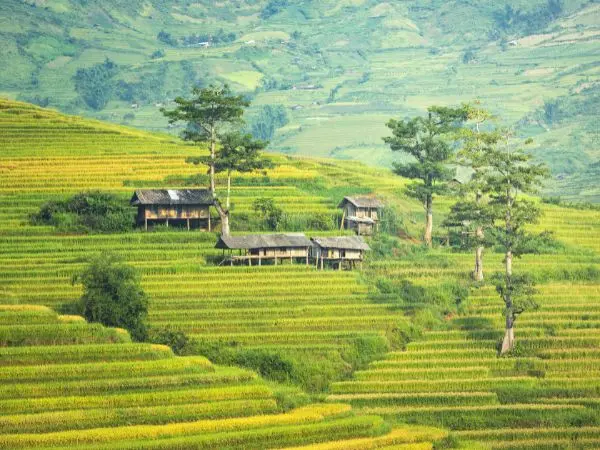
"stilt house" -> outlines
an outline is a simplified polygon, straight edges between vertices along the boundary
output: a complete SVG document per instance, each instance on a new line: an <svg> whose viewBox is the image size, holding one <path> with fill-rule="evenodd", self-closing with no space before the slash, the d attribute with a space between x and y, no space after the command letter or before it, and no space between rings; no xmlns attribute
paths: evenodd
<svg viewBox="0 0 600 450"><path fill-rule="evenodd" d="M361 236L343 236L341 237L334 237L312 238L313 245L311 248L311 255L314 259L317 267L324 268L325 262L335 265L340 271L345 262L351 267L353 267L364 260L365 252L371 249Z"/></svg>
<svg viewBox="0 0 600 450"><path fill-rule="evenodd" d="M159 224L171 225L211 231L210 207L215 203L212 193L205 189L191 189L187 190L136 190L129 204L138 208L137 225L148 230L148 225Z"/></svg>
<svg viewBox="0 0 600 450"><path fill-rule="evenodd" d="M381 201L373 197L361 196L346 196L338 206L343 209L342 228L355 231L359 235L370 235L377 230L381 215L381 211L384 205Z"/></svg>
<svg viewBox="0 0 600 450"><path fill-rule="evenodd" d="M239 236L221 236L215 247L223 250L223 262L228 262L232 265L236 262L261 265L263 261L274 261L275 265L284 260L289 260L292 264L296 259L309 264L309 250L312 244L303 233L292 233L288 234L262 234Z"/></svg>

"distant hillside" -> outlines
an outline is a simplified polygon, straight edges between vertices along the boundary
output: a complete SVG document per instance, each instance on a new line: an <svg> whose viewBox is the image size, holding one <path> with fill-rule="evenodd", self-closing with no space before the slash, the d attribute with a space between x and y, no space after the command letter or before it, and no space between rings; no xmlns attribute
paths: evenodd
<svg viewBox="0 0 600 450"><path fill-rule="evenodd" d="M478 99L497 114L501 124L516 126L520 134L536 137L536 154L551 165L556 179L547 191L576 199L598 201L598 194L588 186L597 184L593 165L599 162L597 138L599 70L600 3L586 0L446 1L439 0L392 2L369 0L342 0L332 1L244 0L220 3L148 0L89 2L85 0L6 0L0 20L0 59L4 67L0 74L0 95L145 129L170 131L158 108L189 91L192 85L223 81L254 98L248 128L272 141L272 148L282 152L360 160L373 165L389 165L395 156L382 144L386 119L422 113L430 103L453 104Z"/></svg>

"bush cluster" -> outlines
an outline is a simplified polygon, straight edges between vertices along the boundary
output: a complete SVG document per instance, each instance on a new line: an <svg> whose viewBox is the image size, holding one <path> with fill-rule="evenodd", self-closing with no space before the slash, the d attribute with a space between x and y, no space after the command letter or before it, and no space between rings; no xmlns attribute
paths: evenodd
<svg viewBox="0 0 600 450"><path fill-rule="evenodd" d="M64 201L48 201L41 206L39 211L30 216L30 222L35 225L51 225L64 232L88 232L111 233L129 231L134 227L134 213L130 207L115 196L111 194L96 191L77 194Z"/></svg>

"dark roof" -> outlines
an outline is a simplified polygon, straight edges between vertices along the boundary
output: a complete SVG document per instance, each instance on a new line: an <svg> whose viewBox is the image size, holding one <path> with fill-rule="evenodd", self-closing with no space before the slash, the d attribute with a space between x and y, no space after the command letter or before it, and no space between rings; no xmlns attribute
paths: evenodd
<svg viewBox="0 0 600 450"><path fill-rule="evenodd" d="M328 248L350 250L370 250L370 248L366 242L362 238L358 236L342 236L340 237L320 237L312 238L312 241L320 247L323 248Z"/></svg>
<svg viewBox="0 0 600 450"><path fill-rule="evenodd" d="M206 189L188 189L184 190L136 190L130 202L131 206L144 205L210 205L214 204L214 199L212 193Z"/></svg>
<svg viewBox="0 0 600 450"><path fill-rule="evenodd" d="M303 233L292 233L288 234L262 234L239 236L221 236L215 248L226 249L253 249L290 247L295 248L310 247L312 244Z"/></svg>
<svg viewBox="0 0 600 450"><path fill-rule="evenodd" d="M346 203L350 203L357 207L362 208L382 208L384 205L380 200L372 196L346 196L339 205L340 208L344 207Z"/></svg>

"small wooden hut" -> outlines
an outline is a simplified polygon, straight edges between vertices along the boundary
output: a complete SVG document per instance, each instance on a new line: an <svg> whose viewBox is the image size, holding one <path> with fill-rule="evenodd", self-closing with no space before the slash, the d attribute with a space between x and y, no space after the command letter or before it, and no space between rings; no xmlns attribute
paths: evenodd
<svg viewBox="0 0 600 450"><path fill-rule="evenodd" d="M223 262L229 262L232 266L235 262L246 263L251 266L254 260L260 266L262 262L267 260L274 261L276 266L279 261L288 260L292 263L296 260L300 260L308 265L309 263L309 249L312 244L303 233L291 233L287 234L262 234L239 236L221 236L215 247L223 250ZM237 250L238 254L234 254Z"/></svg>
<svg viewBox="0 0 600 450"><path fill-rule="evenodd" d="M346 196L338 206L343 209L342 224L342 228L355 231L359 235L372 235L377 229L381 215L381 211L384 205L380 200L370 196Z"/></svg>
<svg viewBox="0 0 600 450"><path fill-rule="evenodd" d="M138 210L137 219L137 226L143 226L147 231L148 225L161 224L187 227L188 231L191 228L211 231L210 206L214 205L214 199L212 193L205 189L190 189L186 190L136 190L130 202L131 206L137 206Z"/></svg>
<svg viewBox="0 0 600 450"><path fill-rule="evenodd" d="M371 249L361 236L343 236L341 237L321 237L312 238L313 245L311 248L311 254L315 261L317 267L320 267L322 271L326 261L341 270L344 263L348 263L349 267L353 268L357 263L361 263L364 259L365 252Z"/></svg>

